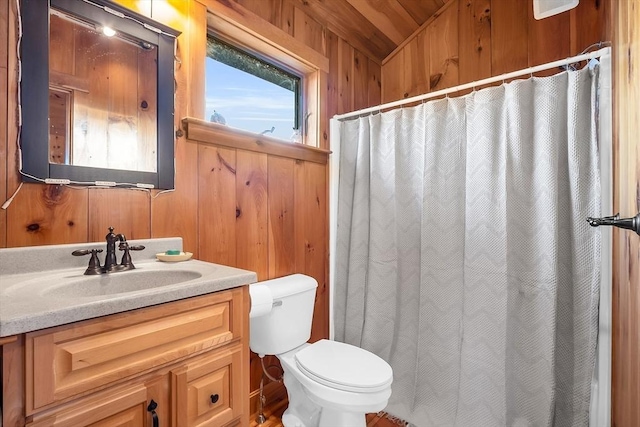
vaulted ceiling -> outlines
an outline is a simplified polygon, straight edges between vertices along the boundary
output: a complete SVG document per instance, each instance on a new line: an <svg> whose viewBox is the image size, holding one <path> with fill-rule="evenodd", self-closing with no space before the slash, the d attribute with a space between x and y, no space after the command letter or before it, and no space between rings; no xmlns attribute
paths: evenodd
<svg viewBox="0 0 640 427"><path fill-rule="evenodd" d="M428 20L446 3L451 0L297 0L298 6L331 31L350 42L369 56L380 61L388 55L399 45L414 33L424 22Z"/></svg>

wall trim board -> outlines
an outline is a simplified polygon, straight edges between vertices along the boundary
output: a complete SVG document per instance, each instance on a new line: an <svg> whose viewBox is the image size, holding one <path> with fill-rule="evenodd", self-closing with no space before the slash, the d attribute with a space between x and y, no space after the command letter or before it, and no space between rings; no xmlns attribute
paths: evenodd
<svg viewBox="0 0 640 427"><path fill-rule="evenodd" d="M329 155L331 151L302 144L290 143L266 136L228 127L224 125L208 122L198 119L187 117L182 120L183 126L186 132L186 138L191 141L251 151L322 164L327 164Z"/></svg>

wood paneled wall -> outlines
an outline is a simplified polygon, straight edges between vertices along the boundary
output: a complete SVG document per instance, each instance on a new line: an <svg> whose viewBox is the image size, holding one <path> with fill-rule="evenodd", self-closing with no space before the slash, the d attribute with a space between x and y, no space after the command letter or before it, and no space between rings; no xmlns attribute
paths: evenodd
<svg viewBox="0 0 640 427"><path fill-rule="evenodd" d="M26 183L7 210L0 210L0 247L26 246L102 240L109 224L132 238L182 236L187 250L197 252L199 248L197 217L198 208L197 171L198 147L181 137L176 139L176 191L151 198L145 192L111 189L79 189ZM323 123L319 146L328 149L328 120L332 115L380 103L380 65L352 47L347 42L329 31L299 8L293 0L237 0L246 8L265 20L330 58L330 69L321 93L325 106L320 119ZM180 127L181 117L204 117L204 61L206 25L206 6L197 0L181 1L153 0L154 8L151 0L118 0L124 5L183 32L178 41L178 56L181 60L176 72L176 128ZM0 103L0 131L3 137L0 146L0 197L3 201L13 193L21 181L17 171L16 54L15 2L2 2L0 13L0 86L7 95ZM224 0L209 0L223 4Z"/></svg>
<svg viewBox="0 0 640 427"><path fill-rule="evenodd" d="M176 191L150 197L146 192L114 189L77 189L26 183L7 210L0 210L0 248L103 240L108 225L132 238L182 236L186 249L203 259L257 270L261 279L291 272L307 272L327 287L327 169L320 164L197 143L180 136L176 141ZM638 0L582 0L577 9L542 21L533 21L531 0L453 0L381 65L320 24L298 0L235 0L251 12L329 58L330 72L323 75L320 146L329 149L328 118L337 114L478 79L577 54L591 43L609 39L606 14L612 3L619 6L612 15L615 32L615 98L618 135L616 139L616 208L630 216L640 209L640 156L638 140L639 70L632 65L640 60L638 28L640 24ZM613 415L615 427L640 425L639 385L640 359L640 317L638 238L628 233L615 233L614 292L614 357ZM178 41L178 57L182 60L176 72L176 128L182 116L204 117L204 61L207 8L197 0L118 0L123 4L183 32ZM15 1L0 2L0 112L0 203L7 199L18 187L16 83L17 79ZM314 339L326 334L326 311L317 310ZM259 380L253 372L252 389ZM316 305L327 304L321 295Z"/></svg>
<svg viewBox="0 0 640 427"><path fill-rule="evenodd" d="M0 230L3 246L11 247L104 240L106 227L112 225L131 239L154 237L180 236L184 238L186 250L197 251L197 177L195 168L189 167L197 157L197 147L182 140L176 140L176 191L153 198L146 192L120 189L97 189L25 184L6 211L1 212L7 217ZM175 113L177 126L181 117L204 110L204 98L188 97L189 89L203 93L204 82L191 84L191 80L197 80L198 68L190 63L190 52L205 52L206 10L204 5L194 2L176 2L175 6L157 8L153 18L172 26L183 32L178 43L178 56L182 61L176 72L177 87ZM0 177L4 200L18 188L19 182L17 145L16 68L16 2L1 2L0 17L8 24L0 27L4 39L2 60L7 64L7 76L1 83L7 86L7 98L0 101L7 108L0 121L6 128L6 137L1 144L7 155L2 163L3 173ZM124 4L147 6L152 2L146 1L138 2L123 0Z"/></svg>
<svg viewBox="0 0 640 427"><path fill-rule="evenodd" d="M312 336L313 340L328 336L328 168L325 164L200 143L181 136L175 142L176 174L175 191L163 193L116 189L76 188L25 183L7 210L0 210L0 247L10 247L96 241L102 241L110 225L131 239L177 236L184 238L184 247L197 258L257 271L260 280L297 272L311 275L319 281ZM237 0L239 4L263 20L329 58L329 73L322 73L319 147L329 149L329 118L335 114L380 103L380 65L325 28L292 0ZM206 3L213 2L225 5L225 0L118 0L121 4L183 32L177 41L176 100L175 111L176 129L182 127L181 119L186 116L204 119L204 63L206 44ZM2 1L0 5L0 90L0 202L4 202L18 187L16 81L16 3ZM252 361L252 390L256 389L260 380L260 366Z"/></svg>
<svg viewBox="0 0 640 427"><path fill-rule="evenodd" d="M614 132L614 212L620 212L623 217L630 217L640 211L640 67L640 0L613 1L614 9L612 13L613 31ZM615 230L613 236L613 330L612 413L613 427L640 426L640 237L629 231Z"/></svg>
<svg viewBox="0 0 640 427"><path fill-rule="evenodd" d="M328 259L327 225L328 202L326 165L263 153L199 143L198 154L199 181L198 186L199 201L198 205L199 259L234 266L258 272L258 281L295 273L304 273L318 280L311 341L328 337L328 280L326 266ZM258 390L263 370L259 358L251 354L251 390ZM277 364L277 358L266 356L265 365Z"/></svg>
<svg viewBox="0 0 640 427"><path fill-rule="evenodd" d="M382 68L382 102L388 102L454 86L576 55L593 43L610 40L607 17L608 1L596 0L581 0L576 9L542 20L534 20L532 0L452 0L447 3L410 38L384 60Z"/></svg>
<svg viewBox="0 0 640 427"><path fill-rule="evenodd" d="M320 147L329 149L328 132L328 119L335 115L379 104L381 100L381 64L353 47L348 41L339 37L320 23L325 19L316 19L306 11L312 12L316 9L298 0L234 0L272 24L305 43L310 47L329 58L330 69L322 95L326 101L327 111L323 114L327 125L321 126Z"/></svg>

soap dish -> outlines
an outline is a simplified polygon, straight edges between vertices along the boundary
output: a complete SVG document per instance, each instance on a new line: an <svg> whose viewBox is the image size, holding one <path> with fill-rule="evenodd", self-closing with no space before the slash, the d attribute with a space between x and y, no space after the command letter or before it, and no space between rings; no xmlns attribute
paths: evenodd
<svg viewBox="0 0 640 427"><path fill-rule="evenodd" d="M157 253L156 256L157 259L164 262L176 262L189 260L192 256L193 254L190 252L181 252L180 254L176 255L168 255L165 253Z"/></svg>

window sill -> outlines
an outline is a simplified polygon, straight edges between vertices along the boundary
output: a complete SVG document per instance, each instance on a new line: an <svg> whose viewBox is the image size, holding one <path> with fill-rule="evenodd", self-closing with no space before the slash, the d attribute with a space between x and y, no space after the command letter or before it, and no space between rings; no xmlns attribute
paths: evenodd
<svg viewBox="0 0 640 427"><path fill-rule="evenodd" d="M322 164L326 164L331 151L302 144L286 142L278 139L230 127L193 118L187 117L182 120L187 139L196 142L252 151L300 160L309 161Z"/></svg>

